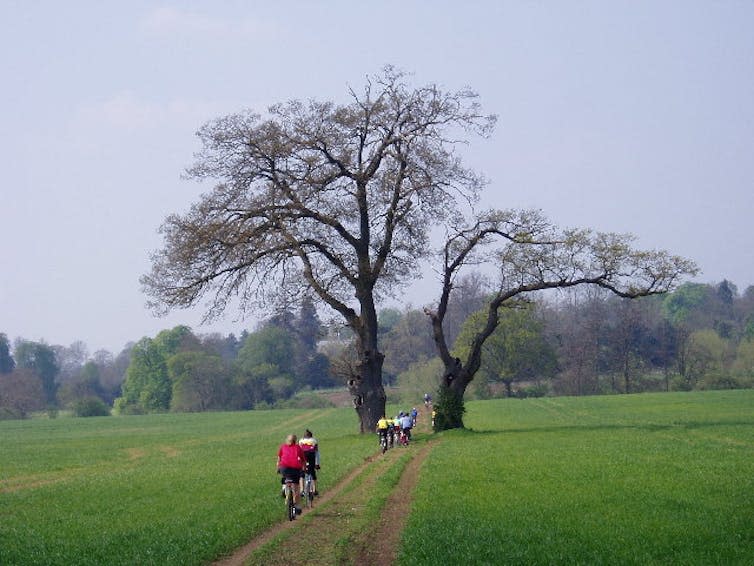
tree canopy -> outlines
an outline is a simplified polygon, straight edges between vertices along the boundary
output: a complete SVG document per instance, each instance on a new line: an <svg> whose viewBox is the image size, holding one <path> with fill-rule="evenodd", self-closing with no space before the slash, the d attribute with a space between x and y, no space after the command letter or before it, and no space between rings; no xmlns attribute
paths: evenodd
<svg viewBox="0 0 754 566"><path fill-rule="evenodd" d="M544 335L544 323L536 314L534 304L521 303L502 310L497 327L483 345L481 367L482 377L489 381L497 381L505 384L506 396L512 396L512 383L520 381L535 381L551 377L555 372L557 365L557 358L553 347L547 341ZM456 341L453 354L460 359L467 359L472 342L487 321L487 311L481 310L473 313L468 317Z"/></svg>
<svg viewBox="0 0 754 566"><path fill-rule="evenodd" d="M491 210L474 217L466 223L459 222L449 234L441 253L443 280L437 308L424 311L430 317L438 353L445 367L439 398L447 400L444 408L441 404L437 409L441 414L439 421L448 429L462 426L462 411L458 411L467 387L481 367L483 346L500 324L500 309L515 300L528 300L532 293L549 289L563 289L590 284L605 289L618 296L628 298L664 293L676 286L684 275L695 274L698 270L693 262L665 251L646 251L632 249L632 236L597 232L587 229L563 229L556 226L539 211L511 210ZM452 355L447 342L443 325L455 280L464 267L470 264L476 265L485 261L491 263L497 273L497 286L488 301L485 322L470 340L468 352L464 359ZM453 407L454 414L443 413L447 407Z"/></svg>
<svg viewBox="0 0 754 566"><path fill-rule="evenodd" d="M363 91L349 90L350 103L292 101L270 107L265 117L249 111L209 121L199 132L202 148L188 176L216 183L185 215L171 215L163 223L164 247L153 255L151 272L141 279L152 306L159 312L203 303L207 318L218 316L237 298L242 310L299 297L310 289L323 302L340 314L355 334L359 363L348 382L363 430L372 430L386 405L381 380L383 356L379 351L376 300L416 276L419 261L429 253L429 229L455 214L459 204L475 200L485 180L464 166L454 148L466 133L487 135L496 119L481 112L476 93L466 89L448 93L432 84L421 87L410 87L404 74L389 66L377 76L368 79Z"/></svg>

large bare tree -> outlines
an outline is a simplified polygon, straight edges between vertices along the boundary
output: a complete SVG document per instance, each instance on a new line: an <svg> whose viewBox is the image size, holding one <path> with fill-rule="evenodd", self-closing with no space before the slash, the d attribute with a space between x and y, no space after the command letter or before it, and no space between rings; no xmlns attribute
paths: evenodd
<svg viewBox="0 0 754 566"><path fill-rule="evenodd" d="M559 229L538 211L513 210L501 211L493 210L476 215L471 221L457 224L449 234L442 252L442 291L435 309L424 309L431 320L436 347L445 369L440 386L436 423L439 429L463 427L463 394L480 368L483 345L498 326L500 309L515 300L528 299L533 292L549 289L561 289L584 285L595 285L626 299L668 292L683 276L697 274L697 268L692 261L661 251L642 251L631 248L633 238L629 235L596 232L586 229ZM474 336L465 359L454 357L448 346L443 325L455 281L466 265L478 266L481 262L491 264L497 272L497 284L487 305L485 325Z"/></svg>
<svg viewBox="0 0 754 566"><path fill-rule="evenodd" d="M347 382L363 431L372 431L386 405L381 373L384 356L378 349L376 301L416 276L419 260L428 255L429 229L455 215L459 205L474 201L484 180L462 165L455 146L469 134L488 135L496 118L481 113L476 93L469 90L446 92L435 85L411 87L404 74L388 66L360 91L350 89L349 103L291 101L271 107L265 117L249 112L231 115L209 122L198 132L203 146L187 175L200 180L212 179L216 186L184 215L171 215L163 223L164 247L153 255L151 272L141 280L153 307L158 313L203 303L208 320L221 314L236 299L242 308L269 307L275 299L296 297L308 288L342 317L355 334L358 362Z"/></svg>

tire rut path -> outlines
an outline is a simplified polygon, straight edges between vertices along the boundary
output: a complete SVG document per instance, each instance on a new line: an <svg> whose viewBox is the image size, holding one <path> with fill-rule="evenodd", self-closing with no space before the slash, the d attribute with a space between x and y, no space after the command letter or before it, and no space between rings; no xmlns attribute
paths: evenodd
<svg viewBox="0 0 754 566"><path fill-rule="evenodd" d="M425 411L420 415L417 438L407 447L394 447L384 455L378 452L368 458L339 483L315 500L312 509L304 509L303 514L294 521L282 521L253 539L230 555L214 563L215 566L236 566L262 564L266 566L297 564L310 565L344 565L388 566L396 563L401 534L410 511L413 490L418 482L422 465L436 442L428 439L429 427L429 412Z"/></svg>

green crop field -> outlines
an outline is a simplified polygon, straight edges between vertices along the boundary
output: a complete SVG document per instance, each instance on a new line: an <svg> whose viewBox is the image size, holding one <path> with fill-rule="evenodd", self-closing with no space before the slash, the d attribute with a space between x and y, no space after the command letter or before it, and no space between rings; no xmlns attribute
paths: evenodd
<svg viewBox="0 0 754 566"><path fill-rule="evenodd" d="M374 444L354 433L357 421L351 409L329 409L312 411L262 411L239 413L183 414L76 419L0 421L0 565L57 564L202 564L248 541L250 537L281 519L282 512L275 469L277 448L289 431L301 435L306 427L313 429L324 448L322 486L325 490L374 451Z"/></svg>
<svg viewBox="0 0 754 566"><path fill-rule="evenodd" d="M696 393L469 402L466 423L473 430L446 432L425 466L408 528L404 533L401 562L416 564L605 564L709 565L754 564L754 391Z"/></svg>
<svg viewBox="0 0 754 566"><path fill-rule="evenodd" d="M467 403L466 430L441 433L424 467L400 551L402 564L754 564L754 390L603 397L480 401ZM374 437L355 434L357 423L352 409L321 409L15 421L0 421L0 565L57 564L204 564L236 547L283 518L274 466L276 449L287 433L312 428L323 446L322 490L326 491L377 449Z"/></svg>

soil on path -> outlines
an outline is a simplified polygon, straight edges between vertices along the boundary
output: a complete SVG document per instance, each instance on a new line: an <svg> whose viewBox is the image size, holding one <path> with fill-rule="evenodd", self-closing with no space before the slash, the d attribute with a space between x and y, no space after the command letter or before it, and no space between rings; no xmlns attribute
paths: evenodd
<svg viewBox="0 0 754 566"><path fill-rule="evenodd" d="M395 447L383 455L377 452L349 474L343 481L315 500L314 508L305 510L295 521L283 521L237 550L233 555L214 564L225 566L240 566L246 564L283 565L294 564L312 565L353 564L372 566L388 566L396 563L402 529L410 511L413 490L419 479L422 464L432 449L433 441L428 439L431 430L429 410L420 414L415 441L408 447ZM386 491L379 483L381 478L402 467L400 476L393 488Z"/></svg>

